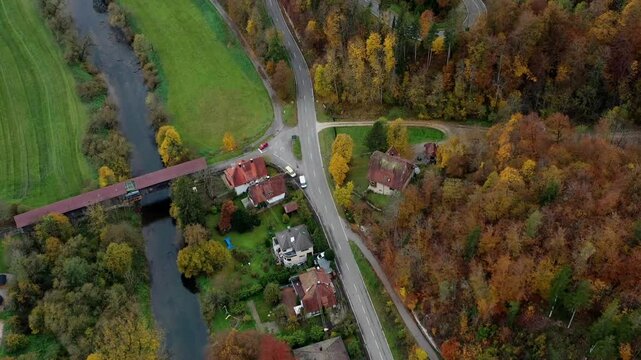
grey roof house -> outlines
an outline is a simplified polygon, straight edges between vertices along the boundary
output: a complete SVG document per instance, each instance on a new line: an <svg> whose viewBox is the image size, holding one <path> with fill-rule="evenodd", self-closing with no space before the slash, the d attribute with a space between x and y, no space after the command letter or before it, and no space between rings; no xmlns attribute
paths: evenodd
<svg viewBox="0 0 641 360"><path fill-rule="evenodd" d="M273 251L278 263L281 263L287 267L298 265L305 263L308 255L311 256L313 252L313 243L310 235L305 225L299 225L275 234L275 236L272 240L273 244Z"/></svg>
<svg viewBox="0 0 641 360"><path fill-rule="evenodd" d="M344 343L340 337L336 337L316 343L300 348L293 350L294 356L297 360L348 360L350 359Z"/></svg>

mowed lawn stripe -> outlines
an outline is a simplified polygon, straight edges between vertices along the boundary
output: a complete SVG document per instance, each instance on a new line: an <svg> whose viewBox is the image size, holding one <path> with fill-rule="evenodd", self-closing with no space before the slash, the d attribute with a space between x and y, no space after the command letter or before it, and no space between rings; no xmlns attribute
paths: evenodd
<svg viewBox="0 0 641 360"><path fill-rule="evenodd" d="M231 131L239 143L247 143L256 139L266 131L273 119L271 103L259 76L248 57L213 6L206 0L187 0L155 1L151 7L147 0L118 0L133 17L136 29L144 34L150 41L158 56L163 76L162 95L166 96L169 111L172 116L174 124L185 142L198 153L210 156L221 149L223 132Z"/></svg>
<svg viewBox="0 0 641 360"><path fill-rule="evenodd" d="M82 153L81 144L88 121L88 112L76 93L75 82L51 33L45 26L44 20L40 17L35 0L5 0L0 3L0 31L4 35L0 44L0 57L2 61L0 95L0 140L3 144L0 156L0 199L7 201L19 201L31 206L41 205L77 194L91 183L95 173Z"/></svg>

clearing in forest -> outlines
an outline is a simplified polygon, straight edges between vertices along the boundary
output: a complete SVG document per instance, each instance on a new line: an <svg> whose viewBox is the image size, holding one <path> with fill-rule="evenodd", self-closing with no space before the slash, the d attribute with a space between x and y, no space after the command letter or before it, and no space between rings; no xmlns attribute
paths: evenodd
<svg viewBox="0 0 641 360"><path fill-rule="evenodd" d="M70 70L64 61L62 53L39 13L36 2L32 0L2 0L0 4L0 82L0 199L7 201L17 201L30 206L41 205L79 193L91 184L95 174L81 150L82 141L88 122L88 112L76 92L76 83Z"/></svg>
<svg viewBox="0 0 641 360"><path fill-rule="evenodd" d="M160 96L166 101L173 123L181 135L184 142L198 153L212 159L219 159L223 135L227 130L232 133L241 147L257 139L268 129L273 118L271 102L258 74L243 48L213 6L208 0L178 0L153 2L153 6L146 0L118 0L132 16L134 31L143 33L152 44L160 70Z"/></svg>

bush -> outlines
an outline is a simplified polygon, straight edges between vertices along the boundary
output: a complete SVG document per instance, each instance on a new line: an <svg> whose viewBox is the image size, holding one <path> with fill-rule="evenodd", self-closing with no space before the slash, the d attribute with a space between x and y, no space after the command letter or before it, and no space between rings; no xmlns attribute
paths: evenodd
<svg viewBox="0 0 641 360"><path fill-rule="evenodd" d="M232 315L237 316L245 313L247 309L245 303L241 301L240 301L231 305L231 306L229 310Z"/></svg>
<svg viewBox="0 0 641 360"><path fill-rule="evenodd" d="M288 224L290 220L290 216L289 218L288 214L283 214L282 218L282 222L285 224Z"/></svg>
<svg viewBox="0 0 641 360"><path fill-rule="evenodd" d="M334 251L330 248L330 249L325 250L324 255L326 259L330 261L334 261L335 259L335 255Z"/></svg>
<svg viewBox="0 0 641 360"><path fill-rule="evenodd" d="M273 306L279 303L281 299L281 295L279 285L273 282L266 285L263 293L265 302L270 305Z"/></svg>
<svg viewBox="0 0 641 360"><path fill-rule="evenodd" d="M232 228L240 233L244 233L250 231L256 226L260 225L260 219L257 217L250 214L245 208L239 208L233 213L231 221Z"/></svg>
<svg viewBox="0 0 641 360"><path fill-rule="evenodd" d="M235 298L237 301L241 301L246 299L261 292L263 288L259 283L255 283L250 286L242 289L235 294Z"/></svg>
<svg viewBox="0 0 641 360"><path fill-rule="evenodd" d="M107 88L105 80L102 76L98 75L99 76L94 76L91 80L81 83L77 85L77 90L81 100L85 102L89 102L99 96L107 95Z"/></svg>
<svg viewBox="0 0 641 360"><path fill-rule="evenodd" d="M309 329L308 336L308 341L312 343L318 342L322 340L323 340L324 336L325 335L324 330L321 326L315 325Z"/></svg>
<svg viewBox="0 0 641 360"><path fill-rule="evenodd" d="M232 258L233 258L237 261L242 264L246 264L251 260L251 256L247 251L240 249L233 249L231 252Z"/></svg>
<svg viewBox="0 0 641 360"><path fill-rule="evenodd" d="M7 352L11 353L15 353L25 349L28 345L29 342L27 336L23 334L18 334L12 333L7 336L5 340L5 345Z"/></svg>

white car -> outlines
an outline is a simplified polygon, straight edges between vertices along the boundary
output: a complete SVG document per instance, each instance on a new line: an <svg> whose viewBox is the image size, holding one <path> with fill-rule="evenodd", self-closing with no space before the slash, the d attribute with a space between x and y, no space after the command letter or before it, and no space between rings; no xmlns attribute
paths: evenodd
<svg viewBox="0 0 641 360"><path fill-rule="evenodd" d="M306 180L304 175L301 175L299 178L301 188L303 188L303 189L307 187L307 185Z"/></svg>
<svg viewBox="0 0 641 360"><path fill-rule="evenodd" d="M286 166L285 169L286 173L291 177L294 178L296 177L296 173L295 172L290 166Z"/></svg>

